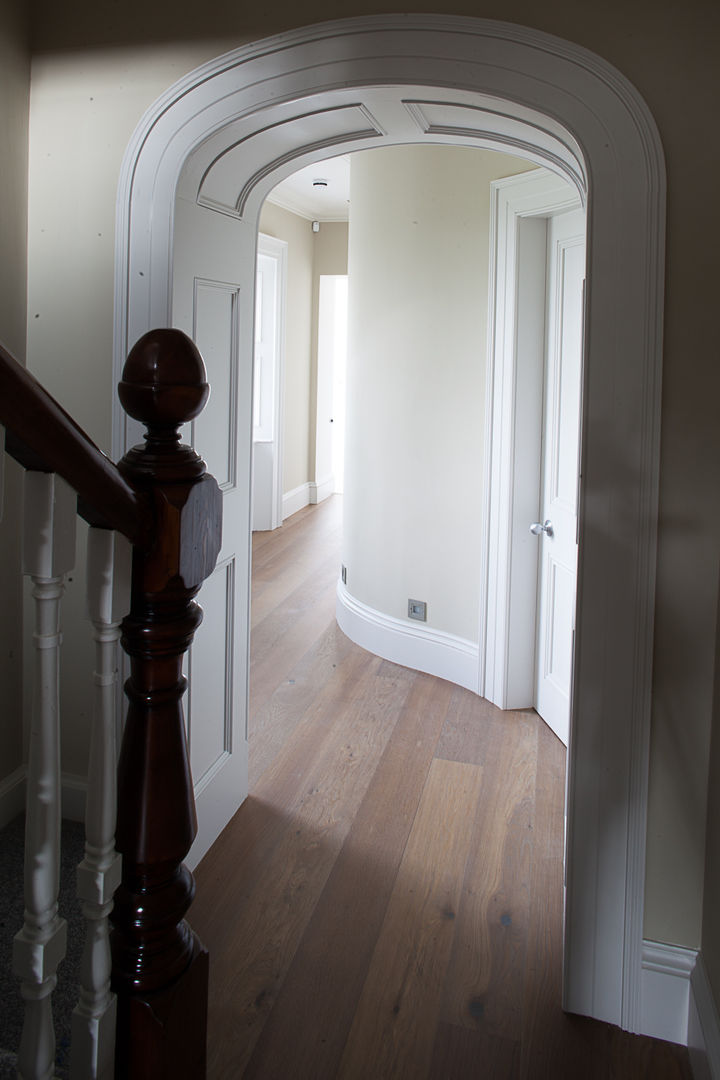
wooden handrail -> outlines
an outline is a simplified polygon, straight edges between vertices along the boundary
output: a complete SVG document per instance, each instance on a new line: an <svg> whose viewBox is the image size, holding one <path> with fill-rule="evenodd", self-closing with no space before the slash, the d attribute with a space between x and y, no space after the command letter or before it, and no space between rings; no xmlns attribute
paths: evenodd
<svg viewBox="0 0 720 1080"><path fill-rule="evenodd" d="M151 501L146 493L137 491L40 383L0 344L0 423L6 427L6 450L26 469L58 473L78 494L78 513L91 525L114 529L122 533L135 545L145 549L150 542L154 516Z"/></svg>
<svg viewBox="0 0 720 1080"><path fill-rule="evenodd" d="M203 361L193 342L179 330L161 329L145 334L130 351L118 390L125 411L146 425L145 444L133 447L116 467L28 372L0 345L0 422L7 430L6 448L25 468L60 474L78 495L78 511L90 524L122 532L133 542L131 608L122 625L122 644L130 659L130 675L125 688L129 703L118 770L117 849L122 855L122 879L112 916L112 985L117 997L116 1080L201 1080L205 1076L208 954L183 918L194 896L194 879L182 862L198 830L182 706L184 689L183 657L203 616L194 598L214 568L221 545L222 494L196 451L180 443L179 427L200 413L209 394Z"/></svg>

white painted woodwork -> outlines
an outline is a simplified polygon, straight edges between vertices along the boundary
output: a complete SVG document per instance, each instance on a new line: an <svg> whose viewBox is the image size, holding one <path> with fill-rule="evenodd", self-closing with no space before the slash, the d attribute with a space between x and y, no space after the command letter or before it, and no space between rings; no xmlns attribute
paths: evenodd
<svg viewBox="0 0 720 1080"><path fill-rule="evenodd" d="M527 708L535 703L536 606L538 571L538 546L528 527L540 514L547 253L547 219L581 204L573 187L545 169L497 180L491 184L491 218L488 377L486 400L486 452L485 519L487 523L481 604L480 692L500 708Z"/></svg>
<svg viewBox="0 0 720 1080"><path fill-rule="evenodd" d="M285 304L287 284L287 242L259 233L256 274L254 336L253 423L253 477L252 530L276 529L282 522L282 470L283 396L285 353Z"/></svg>
<svg viewBox="0 0 720 1080"><path fill-rule="evenodd" d="M31 578L35 612L32 712L27 771L24 886L25 898L25 923L13 940L13 970L22 979L21 990L26 1007L18 1060L18 1076L25 1080L50 1080L54 1073L55 1045L51 997L57 981L56 970L66 951L66 922L58 914L61 803L60 798L59 693L60 601L64 590L63 577L75 565L76 495L61 478L53 474L26 472L24 478L23 572Z"/></svg>
<svg viewBox="0 0 720 1080"><path fill-rule="evenodd" d="M332 423L331 475L334 480L334 492L342 494L344 490L347 393L347 349L348 315L348 275L340 275L336 277L334 324L335 332L332 389Z"/></svg>
<svg viewBox="0 0 720 1080"><path fill-rule="evenodd" d="M691 986L691 979L700 955L697 950L646 940L643 944L642 969L642 1014L639 1033L681 1045L688 1045Z"/></svg>
<svg viewBox="0 0 720 1080"><path fill-rule="evenodd" d="M250 517L250 460L253 422L252 389L253 276L245 289L240 286L239 269L245 257L255 267L255 229L179 198L176 211L176 241L173 265L173 324L191 334L203 356L211 389L209 403L193 425L192 442L220 483L223 496L223 541L217 567L197 596L204 614L186 662L191 688L184 704L198 820L198 833L186 862L192 868L239 807L247 789L247 631L243 628L248 606Z"/></svg>
<svg viewBox="0 0 720 1080"><path fill-rule="evenodd" d="M665 223L665 173L661 141L646 103L616 69L588 50L523 26L449 15L379 15L306 26L222 55L183 77L149 108L129 142L118 185L115 364L117 380L130 345L149 328L173 323L172 276L176 191L182 173L184 202L195 205L205 172L233 145L243 148L234 173L235 193L216 219L239 230L240 283L252 294L255 269L254 235L262 201L276 183L298 167L363 146L422 141L508 148L570 179L588 200L588 279L583 426L583 476L572 734L568 772L564 1006L636 1030L639 1023L658 478ZM236 555L238 583L235 688L247 686L247 590L240 589L249 567L245 551ZM374 135L368 119L355 138L314 121L333 109L360 103L382 122L383 133ZM251 418L238 414L239 443L248 446L237 476L250 475ZM119 408L115 409L114 454L120 456L133 435ZM240 346L242 401L251 397L250 349ZM226 173L212 177L213 192L227 198ZM243 516L249 522L249 489L245 485ZM623 456L607 454L607 445L623 446Z"/></svg>
<svg viewBox="0 0 720 1080"><path fill-rule="evenodd" d="M478 651L477 643L437 629L422 623L398 619L372 608L350 594L340 580L337 585L336 614L338 625L352 641L369 651L388 660L447 680L477 693Z"/></svg>
<svg viewBox="0 0 720 1080"><path fill-rule="evenodd" d="M95 643L94 700L90 739L85 824L85 855L77 870L77 889L85 921L85 936L80 975L80 997L72 1016L71 1077L75 1080L113 1080L114 1066L116 998L110 991L111 962L108 919L121 875L121 859L114 846L116 815L117 716L120 622L130 609L132 548L126 539L116 532L91 527L88 536L87 575L87 607Z"/></svg>
<svg viewBox="0 0 720 1080"><path fill-rule="evenodd" d="M222 490L233 488L235 481L236 457L235 441L237 432L236 407L237 394L236 385L238 358L238 287L221 281L196 278L194 283L193 326L192 335L204 359L210 385L214 388L203 411L192 423L191 445L202 447L202 454L209 472L214 476Z"/></svg>
<svg viewBox="0 0 720 1080"><path fill-rule="evenodd" d="M282 501L282 516L283 520L295 513L306 506L312 503L312 487L311 483L307 482L283 494Z"/></svg>
<svg viewBox="0 0 720 1080"><path fill-rule="evenodd" d="M547 325L544 402L542 494L537 522L550 521L552 530L531 538L539 545L538 609L535 704L537 711L567 746L569 733L577 568L577 513L582 365L583 313L583 289L585 270L585 223L582 211L574 211L551 218L547 232Z"/></svg>
<svg viewBox="0 0 720 1080"><path fill-rule="evenodd" d="M321 275L319 282L318 315L317 388L315 465L315 484L325 497L335 492L342 493L344 470L345 392L345 379L347 348L347 303L348 275Z"/></svg>

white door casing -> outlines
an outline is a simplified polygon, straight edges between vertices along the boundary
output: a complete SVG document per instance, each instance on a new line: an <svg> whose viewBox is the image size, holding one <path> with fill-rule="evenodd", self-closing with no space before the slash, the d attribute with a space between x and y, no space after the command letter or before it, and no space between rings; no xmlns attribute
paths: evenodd
<svg viewBox="0 0 720 1080"><path fill-rule="evenodd" d="M535 703L536 604L538 568L537 542L529 532L529 525L540 513L547 262L547 225L552 216L581 207L580 196L567 182L544 169L491 182L488 348L486 415L485 539L480 618L479 692L502 709L527 708Z"/></svg>
<svg viewBox="0 0 720 1080"><path fill-rule="evenodd" d="M253 435L253 465L252 530L273 530L282 523L282 451L283 394L285 339L285 306L287 271L287 242L259 233L258 238L254 333Z"/></svg>
<svg viewBox="0 0 720 1080"><path fill-rule="evenodd" d="M544 529L535 533L538 549L537 647L535 669L535 709L567 746L569 733L577 564L577 519L583 323L583 289L585 269L585 223L582 211L574 211L550 218L547 229L547 297L541 509L535 526Z"/></svg>
<svg viewBox="0 0 720 1080"><path fill-rule="evenodd" d="M572 737L568 773L564 1003L567 1008L637 1030L639 1017L657 499L664 242L664 165L659 137L647 107L631 85L605 61L580 47L536 31L507 24L450 16L402 15L352 19L303 28L238 49L199 68L170 88L143 117L127 149L119 181L117 232L116 366L120 370L129 343L150 327L168 325L171 318L171 263L176 188L183 174L184 196L255 235L260 205L271 186L294 169L332 153L401 141L451 142L513 150L571 179L588 198L588 270L582 462L584 482L579 509L582 540L579 563ZM241 537L235 559L236 579L245 589L235 649L239 682L246 686L248 548ZM253 293L254 241L245 239L239 282ZM122 452L128 433L119 410L115 417L115 452ZM250 473L250 416L244 429L245 477ZM249 532L249 481L244 482L244 528ZM622 460L608 451L622 444ZM252 379L241 365L239 379Z"/></svg>

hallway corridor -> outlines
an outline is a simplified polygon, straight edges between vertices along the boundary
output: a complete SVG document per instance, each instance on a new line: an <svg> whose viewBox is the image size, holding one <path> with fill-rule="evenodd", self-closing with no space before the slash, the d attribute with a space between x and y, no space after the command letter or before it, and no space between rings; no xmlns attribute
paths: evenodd
<svg viewBox="0 0 720 1080"><path fill-rule="evenodd" d="M339 565L341 499L337 496L295 514L279 531L254 535L251 657L250 796L200 865L190 921L210 950L209 1078L277 1080L470 1080L685 1079L690 1077L687 1051L560 1011L562 934L562 845L565 749L533 711L502 712L465 690L382 660L353 645L334 624L334 598Z"/></svg>

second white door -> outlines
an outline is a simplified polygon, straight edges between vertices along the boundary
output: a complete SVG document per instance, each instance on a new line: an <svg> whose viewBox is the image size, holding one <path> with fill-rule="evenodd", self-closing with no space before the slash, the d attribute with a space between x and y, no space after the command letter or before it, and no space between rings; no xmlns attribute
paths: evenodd
<svg viewBox="0 0 720 1080"><path fill-rule="evenodd" d="M582 211L573 211L550 218L547 233L547 300L541 507L539 520L535 525L539 546L539 563L536 668L536 710L566 745L568 740L572 684L572 667L577 575L577 512L582 375L583 289L585 266L585 220Z"/></svg>

